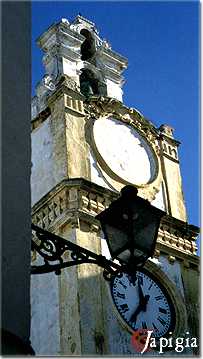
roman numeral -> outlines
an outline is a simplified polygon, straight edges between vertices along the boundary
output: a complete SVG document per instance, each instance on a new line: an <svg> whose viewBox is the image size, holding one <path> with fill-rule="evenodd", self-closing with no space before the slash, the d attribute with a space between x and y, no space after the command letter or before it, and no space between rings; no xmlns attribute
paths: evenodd
<svg viewBox="0 0 203 359"><path fill-rule="evenodd" d="M142 322L142 327L143 329L147 329L147 325L146 322Z"/></svg>
<svg viewBox="0 0 203 359"><path fill-rule="evenodd" d="M157 320L163 325L165 325L167 323L160 317L159 316Z"/></svg>
<svg viewBox="0 0 203 359"><path fill-rule="evenodd" d="M122 312L124 312L124 313L128 311L129 309L127 304L123 304L119 306Z"/></svg>
<svg viewBox="0 0 203 359"><path fill-rule="evenodd" d="M154 283L151 283L148 289L149 290L150 290L153 284Z"/></svg>
<svg viewBox="0 0 203 359"><path fill-rule="evenodd" d="M158 330L154 323L152 323L152 325L156 332Z"/></svg>
<svg viewBox="0 0 203 359"><path fill-rule="evenodd" d="M119 285L120 283L125 290L127 287L128 286L124 285L125 284L121 281L119 281Z"/></svg>
<svg viewBox="0 0 203 359"><path fill-rule="evenodd" d="M164 296L158 295L160 296L156 296L155 299L158 301L164 298L162 297Z"/></svg>
<svg viewBox="0 0 203 359"><path fill-rule="evenodd" d="M159 307L159 311L160 313L167 314L167 310L163 308Z"/></svg>
<svg viewBox="0 0 203 359"><path fill-rule="evenodd" d="M117 297L124 299L125 299L125 294L117 292L117 294L116 292Z"/></svg>

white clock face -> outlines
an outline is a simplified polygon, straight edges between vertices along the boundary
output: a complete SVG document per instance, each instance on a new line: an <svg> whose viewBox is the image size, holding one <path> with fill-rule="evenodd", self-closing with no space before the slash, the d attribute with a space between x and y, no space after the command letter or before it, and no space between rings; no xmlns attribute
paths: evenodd
<svg viewBox="0 0 203 359"><path fill-rule="evenodd" d="M128 183L139 185L143 185L151 182L155 179L156 173L156 163L153 151L145 139L132 127L116 119L110 118L103 118L95 121L93 129L94 138L97 149L105 163L113 172Z"/></svg>
<svg viewBox="0 0 203 359"><path fill-rule="evenodd" d="M137 278L134 284L131 279L127 274L123 274L121 278L115 277L111 285L111 289L114 302L121 316L128 325L135 331L141 329L153 330L153 335L156 339L167 334L168 332L173 330L174 318L174 310L172 305L158 282L154 280L144 272L137 271Z"/></svg>

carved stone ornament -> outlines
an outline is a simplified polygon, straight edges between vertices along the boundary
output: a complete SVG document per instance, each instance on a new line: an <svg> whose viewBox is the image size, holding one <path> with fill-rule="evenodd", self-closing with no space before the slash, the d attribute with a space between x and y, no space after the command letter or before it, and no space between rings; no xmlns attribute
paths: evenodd
<svg viewBox="0 0 203 359"><path fill-rule="evenodd" d="M74 91L75 91L79 92L80 90L78 84L70 77L66 75L67 76L64 76L65 81L64 82L67 87Z"/></svg>
<svg viewBox="0 0 203 359"><path fill-rule="evenodd" d="M56 89L55 84L52 78L52 77L47 74L43 77L43 84L45 87L47 89L51 91L54 91Z"/></svg>
<svg viewBox="0 0 203 359"><path fill-rule="evenodd" d="M197 251L196 238L199 232L198 227L191 226L184 222L169 216L167 216L162 219L162 222L159 229L158 242L168 248L173 249L180 254L186 253L192 255L196 255ZM176 253L174 256L178 256Z"/></svg>
<svg viewBox="0 0 203 359"><path fill-rule="evenodd" d="M82 29L84 29L84 28L91 32L93 35L94 33L94 38L96 41L96 45L99 46L102 42L98 35L99 33L95 26L95 24L89 20L79 15L78 15L75 20L71 25L70 23L70 29L80 34Z"/></svg>
<svg viewBox="0 0 203 359"><path fill-rule="evenodd" d="M79 33L80 33L81 28L84 28L84 26L90 30L93 30L95 28L95 24L89 20L80 15L78 15L75 20L70 26L71 29Z"/></svg>
<svg viewBox="0 0 203 359"><path fill-rule="evenodd" d="M95 96L85 103L85 110L87 122L86 125L86 139L90 146L93 150L99 169L104 177L110 184L110 186L119 191L125 185L130 183L137 186L139 189L139 194L150 201L154 199L157 193L159 192L162 179L161 168L160 164L158 138L159 134L155 127L147 120L144 117L140 112L134 109L130 109L125 106L119 101L113 98L95 97ZM96 145L93 130L94 125L96 120L106 120L112 118L121 122L131 127L145 140L146 144L152 151L156 169L152 180L148 181L148 183L133 183L132 181L126 180L113 171L110 168L102 157Z"/></svg>
<svg viewBox="0 0 203 359"><path fill-rule="evenodd" d="M42 228L50 230L53 230L64 223L69 223L71 227L78 228L80 220L90 224L90 230L99 230L99 223L93 218L110 205L111 201L117 198L116 194L104 188L82 179L73 179L71 180L64 180L38 202L33 206L32 217L33 223Z"/></svg>

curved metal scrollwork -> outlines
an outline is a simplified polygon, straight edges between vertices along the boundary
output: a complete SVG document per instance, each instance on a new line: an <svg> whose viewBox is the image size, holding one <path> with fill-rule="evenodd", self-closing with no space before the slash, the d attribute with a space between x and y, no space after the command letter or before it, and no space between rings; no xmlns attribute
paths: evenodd
<svg viewBox="0 0 203 359"><path fill-rule="evenodd" d="M112 261L101 255L98 255L67 240L54 234L47 231L33 224L32 225L32 230L33 234L31 250L35 251L43 258L44 262L43 264L35 265L31 265L31 274L41 274L45 273L54 272L58 275L61 273L61 269L68 267L85 263L93 263L105 269L103 275L106 280L110 280L112 276L119 275L120 272L124 271L122 267L118 264ZM68 251L70 255L63 258L63 254Z"/></svg>

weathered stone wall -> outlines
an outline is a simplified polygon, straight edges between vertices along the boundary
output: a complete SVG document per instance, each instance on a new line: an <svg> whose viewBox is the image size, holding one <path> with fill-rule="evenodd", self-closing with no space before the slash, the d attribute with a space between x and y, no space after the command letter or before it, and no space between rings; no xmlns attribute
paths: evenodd
<svg viewBox="0 0 203 359"><path fill-rule="evenodd" d="M89 178L89 174L90 170L87 145L85 141L85 133L84 129L85 125L82 103L79 99L78 95L75 96L75 100L70 99L70 97L60 92L54 96L54 100L51 98L49 99L50 115L40 122L37 117L33 122L32 143L32 173L31 180L32 206L45 195L58 183L65 178Z"/></svg>
<svg viewBox="0 0 203 359"><path fill-rule="evenodd" d="M90 179L90 167L89 162L88 149L87 144L85 140L85 131L84 129L85 125L85 121L84 117L77 117L77 113L66 112L65 118L66 132L66 153L68 166L67 171L67 176L70 178L83 178Z"/></svg>
<svg viewBox="0 0 203 359"><path fill-rule="evenodd" d="M163 171L165 175L165 179L166 183L168 197L169 213L174 217L179 219L183 221L186 221L187 217L186 216L186 211L183 196L182 187L182 183L180 171L179 163L174 162L169 159L165 157L163 159Z"/></svg>
<svg viewBox="0 0 203 359"><path fill-rule="evenodd" d="M36 355L56 355L60 353L60 332L59 309L59 279L54 273L48 273L50 274L34 275L31 276L31 341ZM37 261L34 263L37 264Z"/></svg>
<svg viewBox="0 0 203 359"><path fill-rule="evenodd" d="M60 325L60 355L81 355L82 351L81 350L80 320L80 310L78 298L79 298L77 267L71 267L69 268L63 269L59 278L59 290L58 294L59 298ZM76 229L66 225L64 225L59 231L60 236L69 240L75 243L77 242Z"/></svg>
<svg viewBox="0 0 203 359"><path fill-rule="evenodd" d="M47 120L41 124L42 125L32 132L32 163L31 182L32 204L34 204L53 187L56 183L54 178L53 163L53 137L51 131L50 125L51 119L47 117ZM43 181L38 179L43 178Z"/></svg>
<svg viewBox="0 0 203 359"><path fill-rule="evenodd" d="M101 295L101 284L103 279L101 273L101 269L97 265L89 264L78 266L78 298L80 310L80 325L81 343L82 341L81 349L83 355L96 354L100 355L104 354L104 349L103 345L104 340L103 331L103 305ZM91 230L89 225L81 222L81 227L77 229L77 243L82 247L90 249L95 253L100 254L101 252L100 238L98 237L97 233Z"/></svg>
<svg viewBox="0 0 203 359"><path fill-rule="evenodd" d="M185 298L188 315L188 329L192 337L196 337L198 340L198 344L200 347L200 278L198 269L194 267L195 268L187 267L182 265L181 268L181 273L182 275L185 294ZM194 351L195 355L199 355L200 351L200 349L198 348L194 348Z"/></svg>

